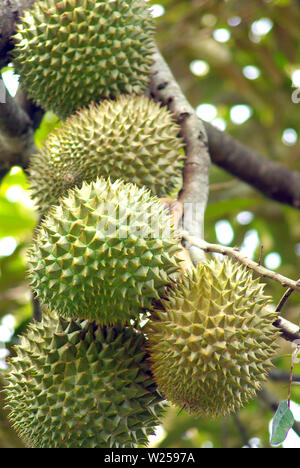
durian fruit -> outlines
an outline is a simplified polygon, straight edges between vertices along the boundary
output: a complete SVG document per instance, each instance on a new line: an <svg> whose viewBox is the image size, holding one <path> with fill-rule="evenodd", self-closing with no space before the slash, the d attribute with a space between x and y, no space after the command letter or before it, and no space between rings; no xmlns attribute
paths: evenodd
<svg viewBox="0 0 300 468"><path fill-rule="evenodd" d="M149 349L152 373L159 388L169 402L197 417L202 416L215 417L228 414L237 410L255 396L272 365L271 359L277 348L275 341L278 334L272 324L277 316L270 307L270 298L263 294L263 285L248 272L246 268L227 259L223 261L216 260L203 263L180 279L176 285L155 309L145 331L149 340Z"/></svg>
<svg viewBox="0 0 300 468"><path fill-rule="evenodd" d="M46 448L113 448L134 447L147 444L148 435L152 434L163 412L162 399L152 378L146 358L144 335L130 327L120 328L103 327L87 321L66 320L53 313L44 312L42 322L31 324L20 344L15 347L16 356L11 358L5 388L7 406L10 412L9 417L19 435L29 447Z"/></svg>
<svg viewBox="0 0 300 468"><path fill-rule="evenodd" d="M90 184L84 183L81 189L70 190L68 196L62 199L59 206L53 206L38 229L28 255L28 267L32 288L43 304L67 317L95 320L102 324L126 323L132 318L137 318L141 310L150 306L152 299L157 299L164 292L165 286L171 283L174 274L181 269L178 255L181 249L179 238L168 214L156 197L151 197L149 191L121 181L111 181L100 178Z"/></svg>
<svg viewBox="0 0 300 468"><path fill-rule="evenodd" d="M107 1L85 0L42 0L35 3L31 10L25 12L14 38L15 46L14 62L16 70L21 76L20 83L31 99L47 110L51 110L63 120L76 109L104 98L113 98L121 94L142 94L148 83L153 51L153 21L146 2L142 0L121 0Z"/></svg>
<svg viewBox="0 0 300 468"><path fill-rule="evenodd" d="M45 213L52 204L56 204L59 197L67 193L68 188L81 185L82 181L92 181L98 176L109 177L113 180L121 178L125 181L148 187L154 195L165 198L178 183L182 168L183 155L181 149L183 142L178 136L180 128L175 123L173 116L166 108L143 96L137 97L123 96L114 101L106 100L100 105L92 105L70 117L57 131L50 135L44 146L31 158L30 169L30 179L32 194L41 212Z"/></svg>

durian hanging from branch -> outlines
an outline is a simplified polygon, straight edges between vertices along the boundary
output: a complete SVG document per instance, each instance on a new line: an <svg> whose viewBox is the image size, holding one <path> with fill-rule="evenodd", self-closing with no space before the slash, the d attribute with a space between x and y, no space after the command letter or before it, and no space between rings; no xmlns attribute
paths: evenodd
<svg viewBox="0 0 300 468"><path fill-rule="evenodd" d="M152 61L154 25L147 4L144 0L123 0L107 1L85 0L42 0L34 4L31 10L26 10L18 28L15 38L14 62L17 73L21 75L20 82L30 98L47 110L51 110L63 120L80 107L89 105L93 101L97 101L107 98L113 98L122 94L142 94L147 86Z"/></svg>
<svg viewBox="0 0 300 468"><path fill-rule="evenodd" d="M65 320L53 313L44 312L43 322L32 324L15 349L17 355L10 360L10 371L6 374L7 383L5 389L7 404L13 426L28 447L45 448L132 448L148 444L148 437L159 423L163 410L163 403L149 369L145 347L145 337L131 327L117 328L101 327L87 321Z"/></svg>
<svg viewBox="0 0 300 468"><path fill-rule="evenodd" d="M131 318L137 318L142 311L150 306L152 299L158 299L164 292L165 287L172 282L173 275L181 270L179 255L181 251L180 239L167 213L157 198L151 196L149 191L121 181L110 182L110 180L100 178L90 184L84 183L80 189L70 190L67 197L61 199L59 206L53 207L38 229L28 255L29 276L33 290L43 304L67 317L95 320L102 324L128 323Z"/></svg>
<svg viewBox="0 0 300 468"><path fill-rule="evenodd" d="M180 130L171 113L164 107L143 96L136 97L122 96L113 101L108 99L99 105L92 105L70 117L61 127L51 134L45 144L31 159L29 171L32 195L41 213L46 213L51 205L58 203L61 196L66 194L69 188L81 185L83 181L90 182L100 176L109 177L113 180L119 179L149 188L155 196L165 197L176 187L180 187L183 162L183 140L178 137Z"/></svg>
<svg viewBox="0 0 300 468"><path fill-rule="evenodd" d="M226 259L222 262L217 260L201 264L181 278L162 300L153 308L151 317L145 329L148 336L151 368L158 387L168 401L194 415L214 417L227 415L237 410L253 398L265 380L277 350L276 340L278 333L273 325L277 315L270 306L270 298L264 295L262 286L244 267Z"/></svg>

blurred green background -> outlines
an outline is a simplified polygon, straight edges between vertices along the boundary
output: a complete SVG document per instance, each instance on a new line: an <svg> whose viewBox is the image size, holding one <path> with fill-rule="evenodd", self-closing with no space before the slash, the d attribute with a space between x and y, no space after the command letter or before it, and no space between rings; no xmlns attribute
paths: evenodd
<svg viewBox="0 0 300 468"><path fill-rule="evenodd" d="M263 155L300 172L300 142L299 133L300 99L300 10L298 0L244 0L240 1L192 0L163 0L150 2L157 26L157 41L160 48L187 97L201 118L210 122ZM240 247L250 257L257 260L263 245L264 265L294 279L300 278L300 235L299 210L272 201L224 171L212 165L210 198L206 214L206 241ZM19 167L14 167L2 181L0 188L0 381L10 349L32 316L31 296L26 278L26 250L38 217L29 195L27 177ZM157 435L151 439L151 446L172 448L195 447L269 447L269 423L274 413L258 397L235 416L213 421L193 418L175 408L168 409L162 425L157 430ZM0 393L0 447L23 447L9 426ZM40 147L49 134L59 123L55 115L47 112L36 134L36 143ZM280 339L281 349L276 360L276 368L289 373L291 362L291 345ZM281 314L299 325L300 296L295 291ZM288 382L270 380L266 385L269 395L279 401L287 398ZM13 95L16 87L16 77L11 66L1 71L3 78ZM279 284L267 281L266 292L273 297L275 307L284 292ZM299 421L300 387L294 384L292 390L292 410ZM291 430L284 447L300 447L300 438ZM296 364L294 374L300 374L300 365Z"/></svg>

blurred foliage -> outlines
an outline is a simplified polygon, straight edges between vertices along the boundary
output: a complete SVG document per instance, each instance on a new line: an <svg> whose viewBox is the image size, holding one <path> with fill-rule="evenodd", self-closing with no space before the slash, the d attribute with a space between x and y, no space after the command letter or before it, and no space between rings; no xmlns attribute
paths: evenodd
<svg viewBox="0 0 300 468"><path fill-rule="evenodd" d="M242 142L265 156L275 160L292 169L300 171L299 104L292 103L292 72L300 68L300 10L298 0L226 0L155 0L149 3L164 6L164 14L156 18L158 44L187 97L195 108L200 104L207 103L215 106L218 118L222 118L228 132ZM258 260L262 245L264 258L273 251L280 255L281 263L277 270L284 275L295 279L299 277L300 257L300 234L299 211L265 198L249 186L214 166L211 170L211 191L206 216L206 239L211 242L220 242L220 232L217 236L216 223L222 220L230 223L233 235L229 245L243 246L251 233L256 233L258 241L252 257ZM22 170L14 167L2 182L0 189L0 323L12 315L15 321L15 330L5 344L9 351L30 319L32 312L30 293L26 279L26 250L38 217L28 197L28 183ZM258 443L263 447L269 447L269 421L274 414L257 398L235 416L213 421L193 418L173 407L166 412L161 437L153 443L159 447L240 447ZM10 428L0 400L0 447L18 447L23 446ZM54 114L46 113L40 128L36 131L36 143L40 147L48 136L60 123ZM240 104L250 106L253 115L244 123L236 126L230 118L231 107ZM289 320L299 324L299 294L294 292L282 313ZM282 346L275 363L278 369L290 371L291 344L280 340ZM270 381L265 387L280 401L287 398L288 383L274 383ZM271 27L267 34L259 36L253 33L253 22L266 17ZM284 289L278 284L267 281L266 291L277 305ZM199 76L192 73L189 65L196 60L206 61L207 72ZM292 128L298 134L298 140L289 146L282 141L283 130ZM214 39L214 31L225 28L230 33L228 42L219 42ZM259 71L259 76L251 81L244 75L245 66L255 66ZM300 387L293 384L291 400L300 403ZM238 215L244 211L252 213L246 224L241 224ZM300 374L300 364L295 366L295 374ZM6 253L2 251L6 244L8 249Z"/></svg>

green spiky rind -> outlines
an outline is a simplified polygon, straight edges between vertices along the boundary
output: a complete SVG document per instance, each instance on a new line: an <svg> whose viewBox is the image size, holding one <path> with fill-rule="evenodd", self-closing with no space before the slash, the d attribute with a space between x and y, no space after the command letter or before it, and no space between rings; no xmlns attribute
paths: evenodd
<svg viewBox="0 0 300 468"><path fill-rule="evenodd" d="M135 447L139 445L147 445L149 435L153 434L155 426L159 423L163 410L162 397L158 394L156 385L151 376L146 357L144 335L130 327L122 328L101 327L87 321L66 320L53 313L45 312L42 323L31 324L20 344L15 347L16 355L10 361L5 390L7 406L10 412L9 417L15 429L28 446L43 448L112 448Z"/></svg>
<svg viewBox="0 0 300 468"><path fill-rule="evenodd" d="M156 307L146 330L149 340L149 349L152 372L160 390L166 397L168 401L196 416L204 416L215 417L233 412L254 398L272 365L272 360L277 348L275 341L278 335L273 323L277 316L269 306L271 299L263 294L263 285L248 272L246 268L227 259L223 262L216 260L202 264L182 278L170 292L167 298L161 301L160 307Z"/></svg>
<svg viewBox="0 0 300 468"><path fill-rule="evenodd" d="M15 45L14 60L16 70L21 76L20 81L30 98L47 110L51 110L64 119L78 108L105 98L113 98L122 94L142 94L148 83L153 51L153 21L144 0L116 0L112 2L89 0L45 0L35 3L31 10L25 12L14 38Z"/></svg>
<svg viewBox="0 0 300 468"><path fill-rule="evenodd" d="M114 101L105 101L100 105L92 105L70 117L55 133L51 134L46 143L31 159L30 168L30 179L32 196L36 201L41 213L45 213L52 204L57 204L58 198L67 193L67 189L80 185L84 181L90 182L98 176L109 177L113 180L119 179L149 188L153 194L165 198L177 184L182 168L183 153L181 151L184 142L178 137L179 127L175 123L173 116L166 108L143 96L139 97L123 96Z"/></svg>
<svg viewBox="0 0 300 468"><path fill-rule="evenodd" d="M177 257L180 250L180 241L177 233L162 205L156 197L151 197L149 191L121 181L111 181L100 178L90 184L84 183L80 189L70 190L68 196L62 199L59 206L52 207L49 214L40 225L28 254L28 269L31 286L43 304L67 317L95 320L104 325L119 323L126 323L132 318L137 318L142 309L150 307L152 299L158 299L172 279L173 275L180 269L180 262Z"/></svg>

